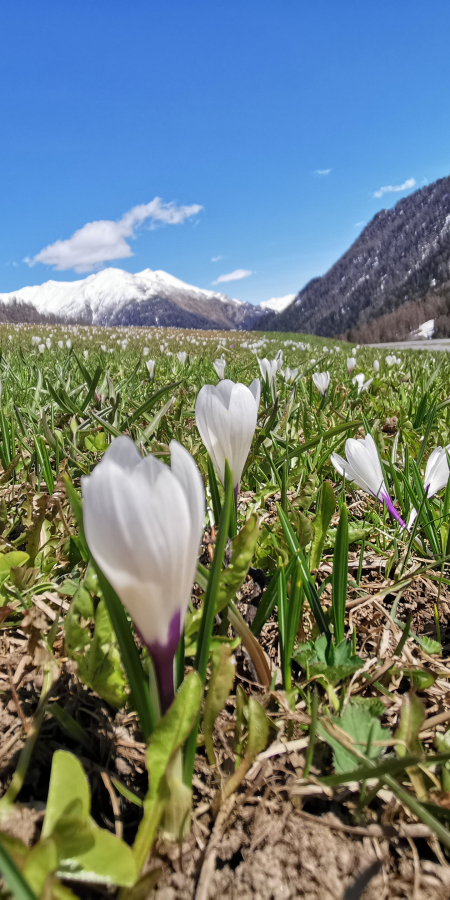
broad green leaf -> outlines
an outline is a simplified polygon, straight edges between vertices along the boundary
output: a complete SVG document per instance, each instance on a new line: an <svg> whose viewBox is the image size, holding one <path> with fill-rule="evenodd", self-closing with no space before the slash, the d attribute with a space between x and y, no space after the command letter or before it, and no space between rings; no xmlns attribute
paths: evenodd
<svg viewBox="0 0 450 900"><path fill-rule="evenodd" d="M21 551L12 551L0 554L0 576L5 573L9 573L12 567L19 567L24 565L30 558L28 553Z"/></svg>
<svg viewBox="0 0 450 900"><path fill-rule="evenodd" d="M391 739L389 730L382 727L378 719L371 716L368 710L350 702L346 707L343 714L336 720L336 724L351 738L357 751L364 754L370 759L376 759L383 751L383 746L378 746L374 743ZM354 754L346 748L333 736L329 735L325 728L318 722L318 731L332 747L334 751L334 768L337 773L349 772L357 766L358 760Z"/></svg>
<svg viewBox="0 0 450 900"><path fill-rule="evenodd" d="M322 486L320 506L319 511L313 521L314 533L310 556L310 566L311 572L319 567L328 528L335 509L336 502L334 492L331 485L328 481L324 481Z"/></svg>
<svg viewBox="0 0 450 900"><path fill-rule="evenodd" d="M49 837L54 831L59 819L63 817L73 816L82 822L87 820L90 812L90 795L88 783L82 766L75 756L67 751L57 750L53 756L52 766L47 804L42 833L43 838Z"/></svg>
<svg viewBox="0 0 450 900"><path fill-rule="evenodd" d="M109 703L118 708L122 707L127 699L127 685L121 662L121 657L104 599L100 601L95 612L95 623L93 636L85 623L81 626L80 618L91 620L94 615L92 599L85 587L80 586L72 602L65 620L66 644L68 652L77 663L79 677L94 691Z"/></svg>
<svg viewBox="0 0 450 900"><path fill-rule="evenodd" d="M131 848L117 837L104 829L96 827L92 822L90 833L91 842L89 846L70 856L66 856L61 862L58 872L59 876L69 875L83 881L96 882L111 886L130 887L136 882L136 866Z"/></svg>
<svg viewBox="0 0 450 900"><path fill-rule="evenodd" d="M217 717L224 707L233 686L236 668L231 649L226 645L221 647L220 654L210 679L205 704L203 716L203 731L208 758L210 765L215 765L216 761L212 736L215 722Z"/></svg>

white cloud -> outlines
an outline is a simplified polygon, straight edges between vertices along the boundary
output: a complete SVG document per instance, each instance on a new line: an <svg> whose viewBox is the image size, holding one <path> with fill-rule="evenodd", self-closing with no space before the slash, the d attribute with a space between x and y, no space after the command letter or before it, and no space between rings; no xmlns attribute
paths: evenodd
<svg viewBox="0 0 450 900"><path fill-rule="evenodd" d="M315 169L315 174L322 176L325 176L331 173L331 169L317 169L316 171Z"/></svg>
<svg viewBox="0 0 450 900"><path fill-rule="evenodd" d="M374 197L378 198L382 196L386 193L393 192L399 192L410 189L415 186L416 182L414 178L411 178L406 180L403 184L395 186L390 185L381 187L380 189L374 192Z"/></svg>
<svg viewBox="0 0 450 900"><path fill-rule="evenodd" d="M219 256L214 256L211 258L211 262L213 263L219 261L223 258L221 255L217 255Z"/></svg>
<svg viewBox="0 0 450 900"><path fill-rule="evenodd" d="M150 203L136 206L126 213L119 221L105 220L89 222L73 234L69 239L59 240L43 249L35 256L24 260L30 266L40 263L53 266L58 271L72 269L80 273L93 271L99 268L107 261L126 258L133 256L133 252L127 239L134 239L136 229L147 219L151 227L156 227L157 223L172 224L180 224L186 219L198 213L203 208L197 204L189 206L176 206L174 202L164 203L157 196Z"/></svg>
<svg viewBox="0 0 450 900"><path fill-rule="evenodd" d="M214 285L227 282L235 281L243 279L253 274L251 270L237 269L230 273L219 276L217 280L212 283Z"/></svg>
<svg viewBox="0 0 450 900"><path fill-rule="evenodd" d="M359 228L365 225L366 224L365 221L361 221L354 224L355 229L356 228Z"/></svg>

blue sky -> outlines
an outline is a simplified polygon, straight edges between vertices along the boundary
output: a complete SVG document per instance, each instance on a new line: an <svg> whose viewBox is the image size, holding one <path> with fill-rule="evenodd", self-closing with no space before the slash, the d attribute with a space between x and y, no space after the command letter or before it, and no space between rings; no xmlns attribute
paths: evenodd
<svg viewBox="0 0 450 900"><path fill-rule="evenodd" d="M374 4L340 0L128 0L42 0L38 3L17 0L2 7L0 38L1 100L1 141L0 291L11 291L32 283L80 278L106 264L136 272L146 268L163 269L185 281L206 288L230 273L252 273L217 285L225 294L255 303L298 291L310 278L326 272L376 212L428 182L450 174L450 68L448 64L450 5L447 0L379 0ZM382 188L405 186L402 190L373 195Z"/></svg>

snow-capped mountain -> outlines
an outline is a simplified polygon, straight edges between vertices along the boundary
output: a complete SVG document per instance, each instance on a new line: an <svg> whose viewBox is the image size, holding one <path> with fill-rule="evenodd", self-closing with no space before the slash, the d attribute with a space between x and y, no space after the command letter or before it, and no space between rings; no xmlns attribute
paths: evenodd
<svg viewBox="0 0 450 900"><path fill-rule="evenodd" d="M35 321L49 319L60 322L118 326L123 325L152 325L210 329L248 328L263 314L259 308L214 291L201 289L185 283L166 272L147 269L136 274L110 267L81 280L69 282L49 281L41 285L26 287L12 293L0 293L0 321Z"/></svg>
<svg viewBox="0 0 450 900"><path fill-rule="evenodd" d="M282 297L272 298L266 301L263 301L259 304L262 309L266 310L270 310L278 313L284 311L296 298L297 294L289 294Z"/></svg>

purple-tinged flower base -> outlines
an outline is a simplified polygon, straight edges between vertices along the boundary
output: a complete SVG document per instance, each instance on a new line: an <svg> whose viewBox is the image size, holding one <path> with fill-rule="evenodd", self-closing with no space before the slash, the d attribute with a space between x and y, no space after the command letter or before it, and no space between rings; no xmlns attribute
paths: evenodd
<svg viewBox="0 0 450 900"><path fill-rule="evenodd" d="M175 654L179 643L181 631L181 616L180 611L177 611L170 622L168 638L166 645L156 641L149 644L145 642L153 663L157 680L160 702L161 714L164 715L174 699L174 674L173 667Z"/></svg>
<svg viewBox="0 0 450 900"><path fill-rule="evenodd" d="M398 521L403 528L407 528L406 524L401 517L395 508L391 499L387 491L382 491L380 495L380 499L384 501L390 513L394 519Z"/></svg>

